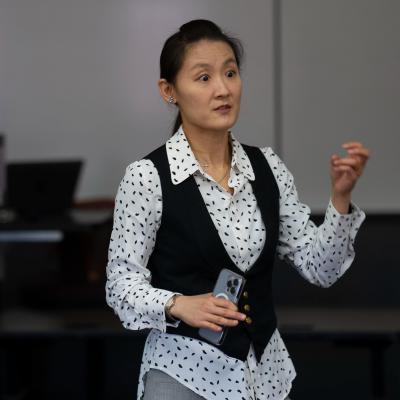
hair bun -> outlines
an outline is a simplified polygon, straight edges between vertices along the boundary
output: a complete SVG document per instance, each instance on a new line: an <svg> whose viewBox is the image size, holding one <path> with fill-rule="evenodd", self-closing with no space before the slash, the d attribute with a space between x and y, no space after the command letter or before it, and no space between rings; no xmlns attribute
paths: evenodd
<svg viewBox="0 0 400 400"><path fill-rule="evenodd" d="M216 24L209 20L203 19L195 19L197 20L192 20L182 25L179 29L180 32L185 34L187 33L191 34L189 33L196 31L200 29L207 29L210 31L219 32L217 33L222 33L221 29Z"/></svg>

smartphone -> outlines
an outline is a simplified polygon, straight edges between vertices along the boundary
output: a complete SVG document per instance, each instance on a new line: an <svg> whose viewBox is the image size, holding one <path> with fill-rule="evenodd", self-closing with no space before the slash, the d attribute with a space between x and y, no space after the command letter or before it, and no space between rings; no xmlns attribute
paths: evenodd
<svg viewBox="0 0 400 400"><path fill-rule="evenodd" d="M223 268L220 272L217 280L213 290L213 295L216 297L221 297L231 301L235 304L237 304L239 300L243 290L246 280L244 277L228 269ZM223 325L223 329L221 331L217 332L207 328L199 328L199 335L210 342L216 345L221 345L223 342L229 327Z"/></svg>

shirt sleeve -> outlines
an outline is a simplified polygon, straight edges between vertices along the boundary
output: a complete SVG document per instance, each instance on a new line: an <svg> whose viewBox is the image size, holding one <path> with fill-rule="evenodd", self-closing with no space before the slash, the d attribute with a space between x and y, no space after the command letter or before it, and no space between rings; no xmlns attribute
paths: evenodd
<svg viewBox="0 0 400 400"><path fill-rule="evenodd" d="M318 226L310 219L310 208L299 200L293 177L282 161L270 148L261 148L273 172L280 191L280 216L279 239L277 250L278 257L292 265L306 280L318 286L329 287L343 275L353 262L355 254L354 243L357 232L365 218L365 213L355 204L351 202L351 214L340 214L334 207L330 198L325 214L324 222Z"/></svg>
<svg viewBox="0 0 400 400"><path fill-rule="evenodd" d="M173 323L167 322L164 307L169 298L176 292L151 287L151 272L146 266L155 245L157 231L160 225L162 210L162 195L158 173L152 162L144 159L133 163L127 167L125 174L119 186L115 201L114 218L108 253L106 292L107 303L119 317L124 327L133 330L139 330L149 328L156 328L165 333L167 325L177 327L180 321Z"/></svg>

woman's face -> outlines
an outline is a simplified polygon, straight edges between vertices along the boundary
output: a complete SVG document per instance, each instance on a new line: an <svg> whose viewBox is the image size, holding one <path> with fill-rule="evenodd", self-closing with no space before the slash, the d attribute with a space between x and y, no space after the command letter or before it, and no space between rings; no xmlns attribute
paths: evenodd
<svg viewBox="0 0 400 400"><path fill-rule="evenodd" d="M238 117L240 108L241 88L241 80L233 51L229 45L224 42L218 41L201 40L187 49L183 64L177 76L174 88L174 95L180 110L184 127L193 127L204 130L226 131L234 125ZM217 110L218 107L228 105L227 109Z"/></svg>

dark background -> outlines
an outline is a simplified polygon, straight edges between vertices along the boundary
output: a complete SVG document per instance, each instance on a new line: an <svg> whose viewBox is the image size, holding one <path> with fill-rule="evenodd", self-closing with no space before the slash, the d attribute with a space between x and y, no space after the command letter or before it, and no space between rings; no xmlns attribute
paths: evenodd
<svg viewBox="0 0 400 400"><path fill-rule="evenodd" d="M1 343L1 398L114 399L134 398L146 332L135 332L122 329L118 319L106 305L104 294L106 251L112 223L110 217L90 233L70 232L61 243L15 243L2 246L7 266L7 274L2 286L3 292ZM318 332L318 320L313 321L316 325L292 323L286 319L280 330L296 368L297 374L291 396L295 399L380 398L395 399L400 397L399 344L399 329L390 332L377 330L379 335L341 335L341 326L332 334ZM400 298L398 287L399 275L396 251L399 247L400 215L369 215L360 230L356 240L357 258L344 276L330 288L324 289L309 284L290 266L277 260L275 268L274 289L278 315L289 307L304 310L318 308L326 315L333 311L355 309L367 314L373 310L393 311L393 325L398 326ZM14 331L7 330L4 317L13 313L19 321ZM315 222L321 222L322 216L314 216ZM378 375L378 386L373 385Z"/></svg>

